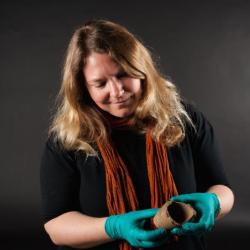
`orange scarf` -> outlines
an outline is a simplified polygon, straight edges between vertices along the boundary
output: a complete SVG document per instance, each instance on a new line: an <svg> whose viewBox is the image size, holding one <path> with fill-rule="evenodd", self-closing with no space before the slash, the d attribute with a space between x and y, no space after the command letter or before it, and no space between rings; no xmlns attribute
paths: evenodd
<svg viewBox="0 0 250 250"><path fill-rule="evenodd" d="M110 137L108 142L98 141L97 142L100 152L104 161L106 180L106 200L108 209L110 215L120 214L139 209L138 201L133 183L126 166L113 144ZM151 208L159 208L168 200L173 196L178 194L175 183L170 170L166 147L166 145L162 143L153 141L149 129L146 132L146 148L147 168L151 197ZM129 121L114 122L110 121L112 127L127 126L125 125L131 126ZM120 250L130 250L133 248L124 240L120 245Z"/></svg>

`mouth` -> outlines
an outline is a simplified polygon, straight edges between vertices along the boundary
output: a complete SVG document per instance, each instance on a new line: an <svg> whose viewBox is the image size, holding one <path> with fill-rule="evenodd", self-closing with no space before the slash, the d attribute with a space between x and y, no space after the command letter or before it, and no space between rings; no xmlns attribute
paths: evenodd
<svg viewBox="0 0 250 250"><path fill-rule="evenodd" d="M131 97L128 97L128 98L114 102L113 104L120 104L125 103L130 100Z"/></svg>

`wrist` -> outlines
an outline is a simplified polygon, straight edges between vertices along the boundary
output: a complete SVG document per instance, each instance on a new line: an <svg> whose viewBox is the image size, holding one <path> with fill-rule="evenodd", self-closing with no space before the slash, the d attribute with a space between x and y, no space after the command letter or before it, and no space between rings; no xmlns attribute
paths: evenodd
<svg viewBox="0 0 250 250"><path fill-rule="evenodd" d="M217 194L213 192L209 193L211 194L213 198L215 211L214 214L215 220L219 215L221 210L220 201L220 200Z"/></svg>
<svg viewBox="0 0 250 250"><path fill-rule="evenodd" d="M104 228L107 235L112 239L120 239L118 232L116 228L117 221L118 217L118 215L112 215L108 217L107 218L105 222L104 227Z"/></svg>

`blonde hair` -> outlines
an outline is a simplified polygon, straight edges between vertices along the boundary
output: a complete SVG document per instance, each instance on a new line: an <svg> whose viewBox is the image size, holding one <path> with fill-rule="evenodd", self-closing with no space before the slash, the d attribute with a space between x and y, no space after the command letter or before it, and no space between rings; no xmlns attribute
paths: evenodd
<svg viewBox="0 0 250 250"><path fill-rule="evenodd" d="M149 126L151 129L151 136L156 140L160 140L170 147L180 143L185 136L185 121L193 123L182 105L180 96L175 85L168 80L157 70L150 51L131 33L124 27L116 23L105 20L94 20L86 23L74 32L68 47L63 72L63 78L61 88L56 99L57 109L50 126L48 136L53 133L55 140L59 140L64 148L71 150L82 150L88 155L97 155L96 146L97 139L102 139L106 140L108 131L101 113L96 106L89 95L85 85L85 81L83 72L83 68L86 63L86 58L93 52L109 54L130 76L141 79L142 85L142 97L136 109L133 117L135 126L139 131L144 132Z"/></svg>

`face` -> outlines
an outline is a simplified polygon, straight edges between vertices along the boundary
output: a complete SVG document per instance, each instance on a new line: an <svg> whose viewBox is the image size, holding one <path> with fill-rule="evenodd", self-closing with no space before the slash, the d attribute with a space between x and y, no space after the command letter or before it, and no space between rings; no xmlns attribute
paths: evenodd
<svg viewBox="0 0 250 250"><path fill-rule="evenodd" d="M141 95L141 80L132 77L127 74L122 69L108 54L92 53L87 59L83 71L86 81L86 86L88 90L91 97L95 103L100 109L105 111L114 116L119 117L126 117L132 114L135 110L139 102Z"/></svg>

